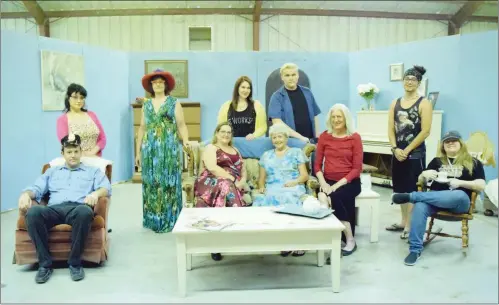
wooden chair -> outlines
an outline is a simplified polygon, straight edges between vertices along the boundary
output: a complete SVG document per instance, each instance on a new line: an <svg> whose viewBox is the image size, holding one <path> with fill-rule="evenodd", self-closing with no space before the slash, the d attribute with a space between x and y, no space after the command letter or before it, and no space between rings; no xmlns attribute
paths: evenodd
<svg viewBox="0 0 499 305"><path fill-rule="evenodd" d="M429 225L424 243L424 247L436 238L436 236L458 238L462 240L462 250L464 255L467 252L469 243L469 226L468 222L473 219L473 212L475 208L475 204L477 196L477 192L472 192L471 201L470 207L467 213L455 213L447 211L438 211L431 216ZM454 235L440 232L443 230L440 228L434 232L432 231L435 218L436 219L444 221L453 222L461 221L462 225L462 235ZM418 191L427 191L424 186L418 183Z"/></svg>
<svg viewBox="0 0 499 305"><path fill-rule="evenodd" d="M107 224L110 201L110 197L100 197L97 203L94 207L94 217L82 257L82 260L99 264L107 260L109 248L109 242L107 228ZM26 229L25 217L27 210L19 210L19 216L15 233L15 250L13 259L13 263L20 265L37 263L38 259L35 247ZM49 250L52 256L53 261L64 261L68 259L71 248L71 225L62 224L54 227L49 230ZM112 175L112 165L106 165L106 175L110 182ZM39 203L33 200L31 205L41 204L47 206L49 194ZM49 164L45 164L42 170L42 175L50 166Z"/></svg>

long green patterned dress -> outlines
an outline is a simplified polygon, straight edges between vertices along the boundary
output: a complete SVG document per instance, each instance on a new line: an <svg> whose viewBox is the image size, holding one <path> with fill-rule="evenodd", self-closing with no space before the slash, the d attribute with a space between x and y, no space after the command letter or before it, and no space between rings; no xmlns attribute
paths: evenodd
<svg viewBox="0 0 499 305"><path fill-rule="evenodd" d="M169 95L156 113L151 99L146 100L143 105L145 122L145 132L142 144L142 179L143 201L143 226L159 233L170 232L173 228L175 224L182 207L181 165L179 140L175 116L175 107L177 100Z"/></svg>

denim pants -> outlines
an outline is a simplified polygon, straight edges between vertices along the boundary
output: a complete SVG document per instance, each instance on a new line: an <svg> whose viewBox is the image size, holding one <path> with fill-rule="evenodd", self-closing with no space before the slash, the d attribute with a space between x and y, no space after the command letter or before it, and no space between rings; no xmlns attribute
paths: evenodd
<svg viewBox="0 0 499 305"><path fill-rule="evenodd" d="M447 190L444 191L414 192L410 193L410 202L414 203L411 219L411 227L409 235L409 251L419 253L423 250L423 240L426 229L427 219L428 217L439 210L445 210L456 213L464 213L468 212L470 205L470 198L463 190Z"/></svg>

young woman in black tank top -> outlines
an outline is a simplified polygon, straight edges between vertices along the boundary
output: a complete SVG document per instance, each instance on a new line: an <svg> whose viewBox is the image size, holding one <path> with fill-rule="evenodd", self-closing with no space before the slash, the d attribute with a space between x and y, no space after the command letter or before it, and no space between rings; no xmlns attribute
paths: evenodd
<svg viewBox="0 0 499 305"><path fill-rule="evenodd" d="M403 82L405 92L404 96L392 102L389 113L389 121L388 132L389 138L392 148L392 178L393 192L398 193L409 193L413 191L417 191L417 181L418 177L426 166L426 150L424 141L429 136L431 127L432 117L432 105L427 99L419 95L417 91L423 76L426 71L424 67L419 66L415 66L405 71ZM404 203L401 207L402 219L401 223L395 223L386 228L388 231L402 231L401 239L407 239L410 228L410 215L412 211L412 204Z"/></svg>

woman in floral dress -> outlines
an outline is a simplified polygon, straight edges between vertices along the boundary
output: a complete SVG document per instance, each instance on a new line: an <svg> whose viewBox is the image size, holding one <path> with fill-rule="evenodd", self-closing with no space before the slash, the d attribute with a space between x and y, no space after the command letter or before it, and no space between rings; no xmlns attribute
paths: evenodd
<svg viewBox="0 0 499 305"><path fill-rule="evenodd" d="M212 144L207 145L203 152L202 160L204 168L196 181L195 185L196 207L239 207L247 205L243 199L244 191L243 189L246 182L246 171L244 167L243 160L238 151L232 145L232 128L226 121L217 126L213 137Z"/></svg>
<svg viewBox="0 0 499 305"><path fill-rule="evenodd" d="M152 73L145 75L142 80L143 88L151 93L152 97L146 100L143 105L142 118L138 133L136 152L136 165L142 167L143 213L143 226L158 233L169 232L173 229L182 207L181 158L182 151L179 145L179 133L185 147L188 143L188 131L184 119L182 107L176 98L169 95L175 85L175 80L171 74L157 69Z"/></svg>
<svg viewBox="0 0 499 305"><path fill-rule="evenodd" d="M259 184L259 192L265 195L257 195L252 206L279 206L292 204L293 205L302 205L302 198L306 193L306 189L304 184L308 179L308 172L306 166L308 160L302 149L296 148L290 148L287 144L289 133L285 124L273 124L269 130L269 134L275 149L266 151L261 157L259 163L260 167Z"/></svg>

